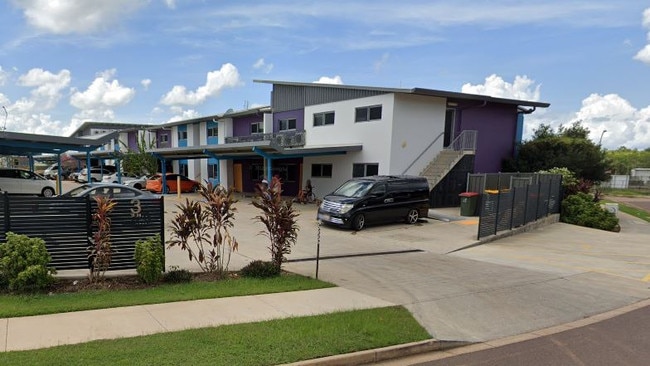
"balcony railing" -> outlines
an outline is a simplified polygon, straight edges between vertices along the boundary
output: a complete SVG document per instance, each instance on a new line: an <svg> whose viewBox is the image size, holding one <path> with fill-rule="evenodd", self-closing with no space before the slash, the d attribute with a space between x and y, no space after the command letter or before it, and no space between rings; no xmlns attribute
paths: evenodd
<svg viewBox="0 0 650 366"><path fill-rule="evenodd" d="M225 138L225 144L263 141L271 141L271 145L276 145L283 148L297 147L301 147L305 145L306 137L306 133L303 129L302 131L291 131L275 133L264 133L245 136L234 136Z"/></svg>

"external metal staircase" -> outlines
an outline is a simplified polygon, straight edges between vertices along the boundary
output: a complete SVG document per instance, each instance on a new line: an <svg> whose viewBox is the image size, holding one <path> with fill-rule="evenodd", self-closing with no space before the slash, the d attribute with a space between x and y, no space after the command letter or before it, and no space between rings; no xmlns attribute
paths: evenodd
<svg viewBox="0 0 650 366"><path fill-rule="evenodd" d="M455 167L455 165L466 155L474 155L476 151L477 131L471 130L466 130L461 132L452 143L441 151L422 171L419 175L427 178L431 190Z"/></svg>

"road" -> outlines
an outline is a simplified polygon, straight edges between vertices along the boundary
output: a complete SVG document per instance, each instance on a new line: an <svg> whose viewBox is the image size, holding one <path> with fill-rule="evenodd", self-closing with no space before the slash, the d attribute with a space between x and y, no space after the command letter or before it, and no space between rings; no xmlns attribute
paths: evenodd
<svg viewBox="0 0 650 366"><path fill-rule="evenodd" d="M485 366L494 365L505 366L526 365L531 366L554 365L640 365L647 365L650 359L650 305L600 322L554 334L498 347L425 362L411 363L404 359L402 365L434 366L443 365L480 365ZM439 358L441 354L430 354L430 358ZM423 354L421 358L427 357Z"/></svg>

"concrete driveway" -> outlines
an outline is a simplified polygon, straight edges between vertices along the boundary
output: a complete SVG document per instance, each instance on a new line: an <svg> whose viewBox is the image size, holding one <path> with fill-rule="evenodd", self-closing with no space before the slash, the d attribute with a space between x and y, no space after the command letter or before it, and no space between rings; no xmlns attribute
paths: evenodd
<svg viewBox="0 0 650 366"><path fill-rule="evenodd" d="M611 233L559 223L530 232L498 240L491 243L451 253L476 242L477 222L475 218L460 218L446 222L430 219L411 226L404 224L370 227L360 232L324 227L320 227L320 249L319 278L337 285L405 306L435 338L445 340L481 341L513 335L572 321L627 305L650 297L650 247L647 243L650 236L650 224L620 213L622 233ZM254 259L269 260L268 239L257 234L263 229L253 218L257 213L248 198L239 203L234 233L240 244L239 252L233 255L230 269L237 269ZM298 205L300 230L298 242L285 266L286 270L315 277L318 234L315 205ZM185 253L167 249L167 263L190 268ZM166 199L168 220L174 215L175 197ZM458 209L438 211L444 216L452 217L458 214Z"/></svg>

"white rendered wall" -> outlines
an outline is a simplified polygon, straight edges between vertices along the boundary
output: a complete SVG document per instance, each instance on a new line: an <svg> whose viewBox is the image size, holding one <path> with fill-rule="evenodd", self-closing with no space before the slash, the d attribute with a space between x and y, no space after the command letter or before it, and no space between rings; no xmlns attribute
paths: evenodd
<svg viewBox="0 0 650 366"><path fill-rule="evenodd" d="M178 127L176 126L172 126L171 131L171 145L169 146L175 147L179 147L178 142L179 144L178 137ZM179 164L178 160L173 160L172 163L172 168L174 172L179 172Z"/></svg>
<svg viewBox="0 0 650 366"><path fill-rule="evenodd" d="M414 95L397 94L395 98L392 134L392 143L390 151L390 163L389 174L399 175L400 174L419 175L432 159L443 149L444 137L436 138L444 133L446 108L446 99ZM435 143L422 156L418 158L435 139ZM406 168L415 161L415 163L405 172Z"/></svg>
<svg viewBox="0 0 650 366"><path fill-rule="evenodd" d="M303 158L303 187L306 179L312 179L312 183L316 188L317 196L322 196L332 191L345 181L352 177L352 168L354 163L379 163L379 174L389 174L390 155L392 142L391 130L393 110L393 94L383 95L305 107L305 126L307 147L322 146L331 146L345 144L360 144L364 146L361 151L348 153L344 155L330 155L307 158ZM382 119L364 122L354 122L356 107L382 105ZM312 163L321 163L332 164L332 178L311 178L311 167ZM335 121L333 125L313 127L313 114L334 111L335 115Z"/></svg>
<svg viewBox="0 0 650 366"><path fill-rule="evenodd" d="M234 180L232 176L232 171L233 167L232 160L223 160L219 159L219 165L220 185L221 185L227 188L234 186ZM233 122L232 118L226 118L218 121L218 144L225 144L225 138L233 136Z"/></svg>

